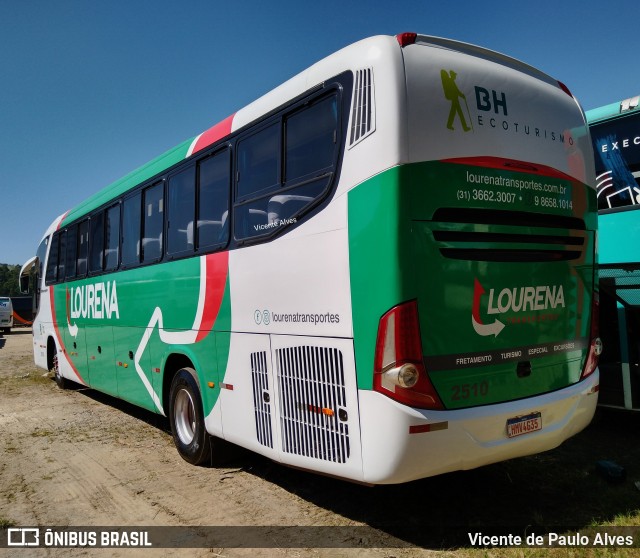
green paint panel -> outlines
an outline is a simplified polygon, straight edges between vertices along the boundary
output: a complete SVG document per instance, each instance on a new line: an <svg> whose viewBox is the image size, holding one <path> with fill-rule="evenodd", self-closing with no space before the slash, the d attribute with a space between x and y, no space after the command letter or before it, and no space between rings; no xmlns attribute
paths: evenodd
<svg viewBox="0 0 640 558"><path fill-rule="evenodd" d="M516 399L560 389L579 380L586 352L594 279L596 207L595 191L576 181L507 170L450 163L434 162L395 167L349 192L349 228L354 331L359 387L371 390L374 351L379 318L394 305L413 299L418 300L423 351L429 375L446 408L466 407ZM544 213L559 217L550 228L543 219L526 217ZM586 230L570 228L574 217L585 220Z"/></svg>
<svg viewBox="0 0 640 558"><path fill-rule="evenodd" d="M203 386L209 381L219 382L225 370L218 367L217 346L225 362L230 348L227 336L216 342L217 331L228 331L230 326L229 276L227 276L222 302L213 330L195 342L195 335L187 335L184 343L167 342L161 338L160 327L167 335L192 331L198 305L201 257L188 259L125 271L51 287L54 291L56 318L68 357L84 379L93 387L151 410L157 409L149 389L150 385L162 403L164 366L171 355L183 355L189 358L196 368ZM206 413L211 411L220 389L203 388L203 397ZM142 379L135 365L135 355L139 353L139 366L146 380ZM76 327L78 333L71 335ZM168 282L173 286L167 290Z"/></svg>
<svg viewBox="0 0 640 558"><path fill-rule="evenodd" d="M348 206L350 269L353 315L354 338L358 384L361 389L371 389L373 384L372 373L376 338L379 319L391 308L408 297L401 280L404 275L397 272L408 261L402 261L400 251L409 239L400 225L400 216L403 212L399 192L401 168L397 167L375 177L349 192Z"/></svg>

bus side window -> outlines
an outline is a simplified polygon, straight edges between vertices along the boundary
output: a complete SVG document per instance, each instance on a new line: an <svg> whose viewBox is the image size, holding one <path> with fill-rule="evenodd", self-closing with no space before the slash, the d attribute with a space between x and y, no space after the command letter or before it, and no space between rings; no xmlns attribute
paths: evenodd
<svg viewBox="0 0 640 558"><path fill-rule="evenodd" d="M57 281L64 281L66 276L65 273L66 256L67 236L67 231L65 230L59 233L58 260Z"/></svg>
<svg viewBox="0 0 640 558"><path fill-rule="evenodd" d="M77 259L77 277L84 277L87 272L88 250L89 228L89 220L84 220L79 224L78 229Z"/></svg>
<svg viewBox="0 0 640 558"><path fill-rule="evenodd" d="M236 238L241 239L270 234L296 223L297 217L306 211L325 195L332 181L338 144L338 96L333 94L297 109L284 117L284 134L281 140L279 123L274 124L238 143L237 164L238 168L237 187L237 199L234 216L234 233ZM280 152L284 152L284 176L279 176ZM281 142L284 149L280 149Z"/></svg>
<svg viewBox="0 0 640 558"><path fill-rule="evenodd" d="M90 232L89 255L89 272L92 273L102 271L103 265L104 237L104 212L100 212L90 217Z"/></svg>
<svg viewBox="0 0 640 558"><path fill-rule="evenodd" d="M311 178L331 169L334 159L334 154L337 143L337 97L333 95L320 101L293 114L285 120L285 186L295 180L307 177Z"/></svg>
<svg viewBox="0 0 640 558"><path fill-rule="evenodd" d="M160 260L162 258L163 248L164 208L164 182L159 182L143 191L143 196L144 200L143 207L144 212L143 223L142 252L142 261L146 263Z"/></svg>
<svg viewBox="0 0 640 558"><path fill-rule="evenodd" d="M195 217L195 166L191 166L179 173L170 177L168 187L168 205L167 254L177 254L194 251L195 243L194 225Z"/></svg>
<svg viewBox="0 0 640 558"><path fill-rule="evenodd" d="M77 225L69 228L67 232L66 253L66 278L71 279L76 276L77 262L78 232Z"/></svg>
<svg viewBox="0 0 640 558"><path fill-rule="evenodd" d="M59 234L54 234L52 238L47 264L45 282L48 285L55 282L57 279L59 247Z"/></svg>
<svg viewBox="0 0 640 558"><path fill-rule="evenodd" d="M242 203L236 205L234 215L234 233L236 238L241 239L264 234L271 231L265 227L268 223L267 212L267 199L263 196L268 192L280 187L279 172L280 154L280 121L239 142L237 152L237 201Z"/></svg>
<svg viewBox="0 0 640 558"><path fill-rule="evenodd" d="M277 122L239 142L238 147L238 159L237 196L240 201L255 197L257 193L279 185L279 139L280 123Z"/></svg>
<svg viewBox="0 0 640 558"><path fill-rule="evenodd" d="M226 245L229 237L229 222L228 218L229 210L230 172L229 150L227 149L201 161L198 166L198 214L197 229L198 249L201 250L218 245Z"/></svg>
<svg viewBox="0 0 640 558"><path fill-rule="evenodd" d="M136 265L140 263L141 232L141 195L138 191L135 195L124 200L123 206L122 249L122 263L124 267Z"/></svg>
<svg viewBox="0 0 640 558"><path fill-rule="evenodd" d="M104 270L113 270L118 267L119 259L120 233L120 204L110 207L106 212L105 242L104 259Z"/></svg>

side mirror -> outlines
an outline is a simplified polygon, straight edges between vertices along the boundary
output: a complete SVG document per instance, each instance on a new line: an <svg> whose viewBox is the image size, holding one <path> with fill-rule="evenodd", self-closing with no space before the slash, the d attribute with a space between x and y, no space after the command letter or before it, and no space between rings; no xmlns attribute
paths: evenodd
<svg viewBox="0 0 640 558"><path fill-rule="evenodd" d="M24 294L28 294L29 292L30 280L30 275L22 275L19 282L20 284L20 291Z"/></svg>
<svg viewBox="0 0 640 558"><path fill-rule="evenodd" d="M35 267L38 260L38 256L33 257L23 265L20 271L19 278L19 283L20 291L25 294L28 294L29 292L30 279L32 271Z"/></svg>

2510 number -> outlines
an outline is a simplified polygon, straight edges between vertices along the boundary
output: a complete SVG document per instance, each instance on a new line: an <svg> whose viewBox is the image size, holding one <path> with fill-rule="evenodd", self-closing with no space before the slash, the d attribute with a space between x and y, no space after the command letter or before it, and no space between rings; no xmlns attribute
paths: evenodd
<svg viewBox="0 0 640 558"><path fill-rule="evenodd" d="M456 401L465 400L472 398L483 397L487 396L489 391L489 385L487 381L483 381L479 383L455 385L451 388L453 393L452 396L452 400Z"/></svg>

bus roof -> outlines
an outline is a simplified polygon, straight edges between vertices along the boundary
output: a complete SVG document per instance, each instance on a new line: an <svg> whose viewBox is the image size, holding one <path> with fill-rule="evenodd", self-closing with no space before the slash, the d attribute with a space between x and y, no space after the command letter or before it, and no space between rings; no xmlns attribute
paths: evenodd
<svg viewBox="0 0 640 558"><path fill-rule="evenodd" d="M374 54L383 51L401 53L399 36L378 35L353 43L317 62L200 134L183 142L102 189L81 202L64 215L62 224L70 223L167 170L199 151L276 109L288 100L303 94L324 81L339 73L371 59ZM417 43L460 52L509 67L544 81L558 86L559 82L550 76L525 63L498 52L471 44L439 37L415 34Z"/></svg>
<svg viewBox="0 0 640 558"><path fill-rule="evenodd" d="M593 123L627 115L635 111L640 111L640 96L636 96L631 98L586 111L586 118L589 123Z"/></svg>
<svg viewBox="0 0 640 558"><path fill-rule="evenodd" d="M469 43L454 40L440 37L422 35L418 35L416 42L433 46L458 51L479 58L485 59L530 75L542 81L558 86L559 82L551 76L536 68L522 61L502 53Z"/></svg>

